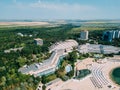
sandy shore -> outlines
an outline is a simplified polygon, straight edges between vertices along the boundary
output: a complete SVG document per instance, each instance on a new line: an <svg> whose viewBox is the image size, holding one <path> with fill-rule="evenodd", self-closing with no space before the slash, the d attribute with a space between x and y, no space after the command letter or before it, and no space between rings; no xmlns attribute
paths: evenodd
<svg viewBox="0 0 120 90"><path fill-rule="evenodd" d="M106 67L103 71L103 72L105 75L108 81L109 79L109 82L112 82L110 83L118 88L120 87L119 85L115 84L114 80L113 82L110 75L110 74L113 69L117 67L120 67L120 61L119 63L117 62L108 62L108 66L106 66Z"/></svg>
<svg viewBox="0 0 120 90"><path fill-rule="evenodd" d="M88 58L86 59L81 62L76 63L77 69L83 69L90 68L92 70L93 68L92 74L88 76L81 80L78 80L72 79L65 82L64 82L56 87L54 87L54 89L51 88L51 90L89 90L89 89L92 90L120 90L120 87L114 83L111 79L110 75L110 71L115 68L120 66L120 62L116 62L110 61L109 60L105 63L101 64L94 62L91 61L94 59L90 58ZM108 84L104 85L105 84L102 84L102 88L95 87L92 82L90 78L91 77L93 77L94 72L95 74L94 70L99 70L101 71L97 71L98 75L98 77L100 77L99 74L99 72L101 72L105 78L106 80L107 82L108 80ZM110 85L113 87L111 88L107 87ZM88 65L91 65L91 67L88 67Z"/></svg>
<svg viewBox="0 0 120 90"><path fill-rule="evenodd" d="M87 69L88 66L92 64L93 64L93 62L94 58L87 58L83 60L79 60L75 65L77 70L86 69Z"/></svg>

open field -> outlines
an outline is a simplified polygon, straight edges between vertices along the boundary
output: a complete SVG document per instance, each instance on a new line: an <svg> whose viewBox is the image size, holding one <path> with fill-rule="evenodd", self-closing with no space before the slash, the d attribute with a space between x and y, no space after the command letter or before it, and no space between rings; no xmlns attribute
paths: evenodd
<svg viewBox="0 0 120 90"><path fill-rule="evenodd" d="M120 23L120 20L91 20L89 21L83 23Z"/></svg>
<svg viewBox="0 0 120 90"><path fill-rule="evenodd" d="M44 25L48 25L50 23L46 22L0 22L0 26L6 26L10 27L11 26L31 26Z"/></svg>

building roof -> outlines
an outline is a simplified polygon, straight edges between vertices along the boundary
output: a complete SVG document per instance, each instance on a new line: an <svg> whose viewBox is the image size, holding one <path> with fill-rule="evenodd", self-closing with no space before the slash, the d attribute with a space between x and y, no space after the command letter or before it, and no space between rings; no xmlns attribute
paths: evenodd
<svg viewBox="0 0 120 90"><path fill-rule="evenodd" d="M62 56L63 58L65 54L66 56L66 51L65 53L63 49L68 48L73 48L73 47L78 45L78 43L74 40L68 40L64 42L60 42L53 45L56 45L51 49L53 52L50 58L46 60L45 60L41 63L35 63L29 66L23 67L19 69L19 71L25 74L30 74L36 76L38 76L40 73L52 70L53 68L55 70L58 65L59 62Z"/></svg>
<svg viewBox="0 0 120 90"><path fill-rule="evenodd" d="M70 64L66 66L65 69L65 70L67 73L71 71L72 70L72 66Z"/></svg>
<svg viewBox="0 0 120 90"><path fill-rule="evenodd" d="M87 52L85 53L90 52L101 53L107 54L114 53L118 53L120 50L120 48L118 47L108 45L94 44L86 44L84 45L80 45L78 49L80 52ZM101 52L101 51L102 51L103 52Z"/></svg>
<svg viewBox="0 0 120 90"><path fill-rule="evenodd" d="M59 62L61 55L60 57L59 52L55 51L56 52L53 52L50 58L46 60L45 60L41 63L35 63L28 66L22 67L19 69L19 72L21 72L25 74L30 74L35 76L39 75L38 74L51 69L56 68L56 67L58 63L58 60Z"/></svg>
<svg viewBox="0 0 120 90"><path fill-rule="evenodd" d="M67 40L63 42L58 42L54 44L49 48L50 52L57 50L63 49L72 48L79 45L78 44L75 40Z"/></svg>
<svg viewBox="0 0 120 90"><path fill-rule="evenodd" d="M20 52L23 48L24 47L20 47L18 48L11 48L7 50L4 50L4 53L10 53L11 51L15 51L15 53L18 49Z"/></svg>
<svg viewBox="0 0 120 90"><path fill-rule="evenodd" d="M43 40L41 38L37 38L33 40L39 41L37 40Z"/></svg>

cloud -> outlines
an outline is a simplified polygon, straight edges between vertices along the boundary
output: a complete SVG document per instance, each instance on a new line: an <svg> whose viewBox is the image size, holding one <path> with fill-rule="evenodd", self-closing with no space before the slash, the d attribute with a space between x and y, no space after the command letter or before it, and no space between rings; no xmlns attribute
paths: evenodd
<svg viewBox="0 0 120 90"><path fill-rule="evenodd" d="M86 5L74 4L60 3L53 3L43 2L40 0L36 3L32 3L31 2L30 7L37 8L41 8L55 10L66 11L70 11L68 10L73 11L91 11L92 9L92 11L97 9L96 8L92 6Z"/></svg>
<svg viewBox="0 0 120 90"><path fill-rule="evenodd" d="M37 2L31 2L33 3L30 2L26 3L15 0L12 1L16 4L14 5L17 9L17 7L20 8L29 8L40 9L53 10L57 11L55 10L62 11L72 11L70 12L75 11L82 11L80 12L84 11L82 12L89 11L95 11L98 9L96 7L88 5L77 4L73 3L75 4L63 3L59 3L61 2L57 3L51 2L48 0L43 0L45 1L41 0L37 0Z"/></svg>
<svg viewBox="0 0 120 90"><path fill-rule="evenodd" d="M81 18L79 19L84 18L95 17L94 12L95 14L98 10L99 11L96 7L89 5L85 5L78 3L79 4L75 3L73 4L72 2L72 4L65 2L67 3L63 2L62 3L58 2L51 2L47 0L39 0L36 2L23 2L16 0L18 1L14 0L17 2L13 4L15 5L12 5L11 7L13 12L19 12L15 14L17 14L17 18L18 16L28 18L28 17L39 18L45 18L43 19L50 18L70 18L68 19Z"/></svg>
<svg viewBox="0 0 120 90"><path fill-rule="evenodd" d="M58 18L88 18L90 16L94 17L93 13L97 12L98 11L96 7L88 5L75 4L61 3L52 3L44 2L40 2L38 3L34 3L30 4L30 7L35 8L33 9L45 10L41 13L43 13L44 11L45 15L50 15L51 17Z"/></svg>

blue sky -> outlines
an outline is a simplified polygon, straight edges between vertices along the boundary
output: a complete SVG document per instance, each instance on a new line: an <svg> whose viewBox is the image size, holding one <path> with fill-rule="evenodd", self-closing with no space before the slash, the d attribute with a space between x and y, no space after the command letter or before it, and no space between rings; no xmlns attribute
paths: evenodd
<svg viewBox="0 0 120 90"><path fill-rule="evenodd" d="M0 19L120 19L120 0L0 0Z"/></svg>

